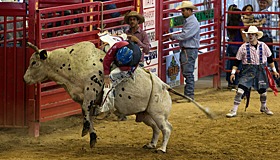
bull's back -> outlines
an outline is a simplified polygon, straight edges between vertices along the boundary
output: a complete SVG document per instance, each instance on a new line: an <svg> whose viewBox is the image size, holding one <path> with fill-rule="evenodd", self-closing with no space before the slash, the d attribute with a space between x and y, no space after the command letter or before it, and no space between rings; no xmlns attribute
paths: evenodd
<svg viewBox="0 0 280 160"><path fill-rule="evenodd" d="M74 77L78 79L86 79L90 76L91 77L95 75L97 77L101 77L103 74L103 59L105 55L105 53L101 50L97 48L96 48L94 44L90 42L81 42L71 46L70 46L66 48L62 48L52 51L50 58L50 61L53 63L57 70L61 71L62 73L71 77Z"/></svg>
<svg viewBox="0 0 280 160"><path fill-rule="evenodd" d="M115 95L115 106L119 111L120 112L124 114L133 114L139 112L145 111L149 103L151 92L152 94L152 83L150 74L146 72L141 68L137 68L135 72L135 77L134 81L132 78L129 79L125 82L123 82L116 86Z"/></svg>

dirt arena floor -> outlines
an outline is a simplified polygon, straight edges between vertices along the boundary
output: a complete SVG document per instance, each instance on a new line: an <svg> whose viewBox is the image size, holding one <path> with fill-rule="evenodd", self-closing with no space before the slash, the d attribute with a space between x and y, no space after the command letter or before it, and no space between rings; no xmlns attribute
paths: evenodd
<svg viewBox="0 0 280 160"><path fill-rule="evenodd" d="M166 154L158 154L151 150L142 149L142 146L150 141L152 130L142 123L135 123L135 116L129 116L127 121L118 121L112 116L105 120L94 120L98 141L93 149L89 149L89 136L81 137L82 119L80 115L73 116L44 123L41 126L40 136L37 138L27 136L27 129L0 129L0 159L25 160L60 160L64 159L95 160L124 160L128 159L151 160L212 160L216 159L221 160L275 160L280 159L280 100L279 96L274 96L272 92L268 92L268 105L275 115L268 116L259 112L260 103L258 94L254 91L251 95L251 102L249 107L246 112L244 110L245 102L243 101L239 109L238 116L230 119L224 116L230 109L232 105L235 92L224 89L217 90L206 84L206 81L200 80L196 85L196 101L209 109L215 116L214 120L209 119L193 103L178 103L174 102L171 114L169 119L173 126L173 130L171 135ZM182 93L182 86L174 88ZM179 98L176 96L172 95L173 101Z"/></svg>

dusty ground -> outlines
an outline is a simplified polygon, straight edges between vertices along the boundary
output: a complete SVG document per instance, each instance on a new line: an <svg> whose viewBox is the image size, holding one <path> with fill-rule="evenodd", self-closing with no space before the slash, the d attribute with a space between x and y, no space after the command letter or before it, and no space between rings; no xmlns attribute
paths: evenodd
<svg viewBox="0 0 280 160"><path fill-rule="evenodd" d="M214 120L208 119L193 103L174 103L170 117L170 121L173 126L173 131L168 146L168 150L166 154L157 154L150 150L141 149L143 145L151 140L151 129L147 127L142 123L136 123L133 116L129 116L127 121L113 121L113 117L106 120L95 120L95 127L97 131L98 141L94 149L89 149L89 136L81 137L82 120L80 115L65 118L48 122L42 124L40 133L41 135L37 138L27 136L27 129L0 129L0 159L24 159L28 160L39 159L82 159L101 160L110 159L119 160L130 159L153 160L180 160L184 159L193 160L210 160L214 159L227 160L273 160L280 159L280 130L279 126L280 116L280 109L279 96L275 97L272 92L268 93L269 98L268 105L274 113L273 117L259 113L259 100L258 95L255 91L252 94L250 107L244 112L245 101L241 103L237 118L227 119L225 115L231 107L235 92L229 91L225 89L218 90L202 87L203 81L197 84L196 95L196 101L208 108L217 116ZM182 87L176 87L178 91L182 92ZM172 95L173 100L179 98Z"/></svg>

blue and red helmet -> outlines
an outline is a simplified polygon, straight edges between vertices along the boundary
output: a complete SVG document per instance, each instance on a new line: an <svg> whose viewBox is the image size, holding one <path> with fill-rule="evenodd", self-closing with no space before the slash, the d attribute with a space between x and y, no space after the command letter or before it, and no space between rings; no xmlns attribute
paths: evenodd
<svg viewBox="0 0 280 160"><path fill-rule="evenodd" d="M132 60L133 56L133 50L129 49L129 48L125 46L121 48L117 51L116 56L116 58L119 64L125 65L127 64Z"/></svg>

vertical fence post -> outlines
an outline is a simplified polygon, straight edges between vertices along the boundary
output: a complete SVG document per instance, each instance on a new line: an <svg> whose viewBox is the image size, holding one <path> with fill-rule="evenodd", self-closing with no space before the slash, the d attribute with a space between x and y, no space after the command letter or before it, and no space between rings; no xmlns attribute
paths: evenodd
<svg viewBox="0 0 280 160"><path fill-rule="evenodd" d="M156 20L155 31L156 37L155 37L158 41L158 77L161 79L165 79L163 72L165 72L165 68L163 68L163 40L162 36L163 34L163 30L161 29L163 25L163 0L156 0L156 6L159 7L155 10L156 14Z"/></svg>
<svg viewBox="0 0 280 160"><path fill-rule="evenodd" d="M29 135L37 137L38 135L39 137L39 121L37 116L36 116L39 111L39 109L38 111L39 106L36 106L35 95L35 86L33 85L31 86L27 86L26 89L26 99L27 105L26 103L27 109L27 118L29 129ZM28 41L34 44L35 44L36 36L36 11L38 8L38 1L40 0L31 0L33 1L29 1L29 10L28 8L29 14L29 26L28 31L29 37ZM28 49L27 52L26 60L26 64L28 65L29 63L29 59L31 56L33 52L31 49ZM25 67L27 68L29 66L27 66Z"/></svg>
<svg viewBox="0 0 280 160"><path fill-rule="evenodd" d="M216 21L217 22L215 27L217 31L217 47L216 45L217 49L218 52L216 53L219 59L219 63L220 62L221 52L221 21L221 13L222 15L221 8L221 0L215 0L214 4L213 5L215 6L214 15L214 21ZM216 88L221 88L221 70L220 63L216 64L220 66L218 66L218 70L219 70L217 74L214 74L213 81L213 87Z"/></svg>

